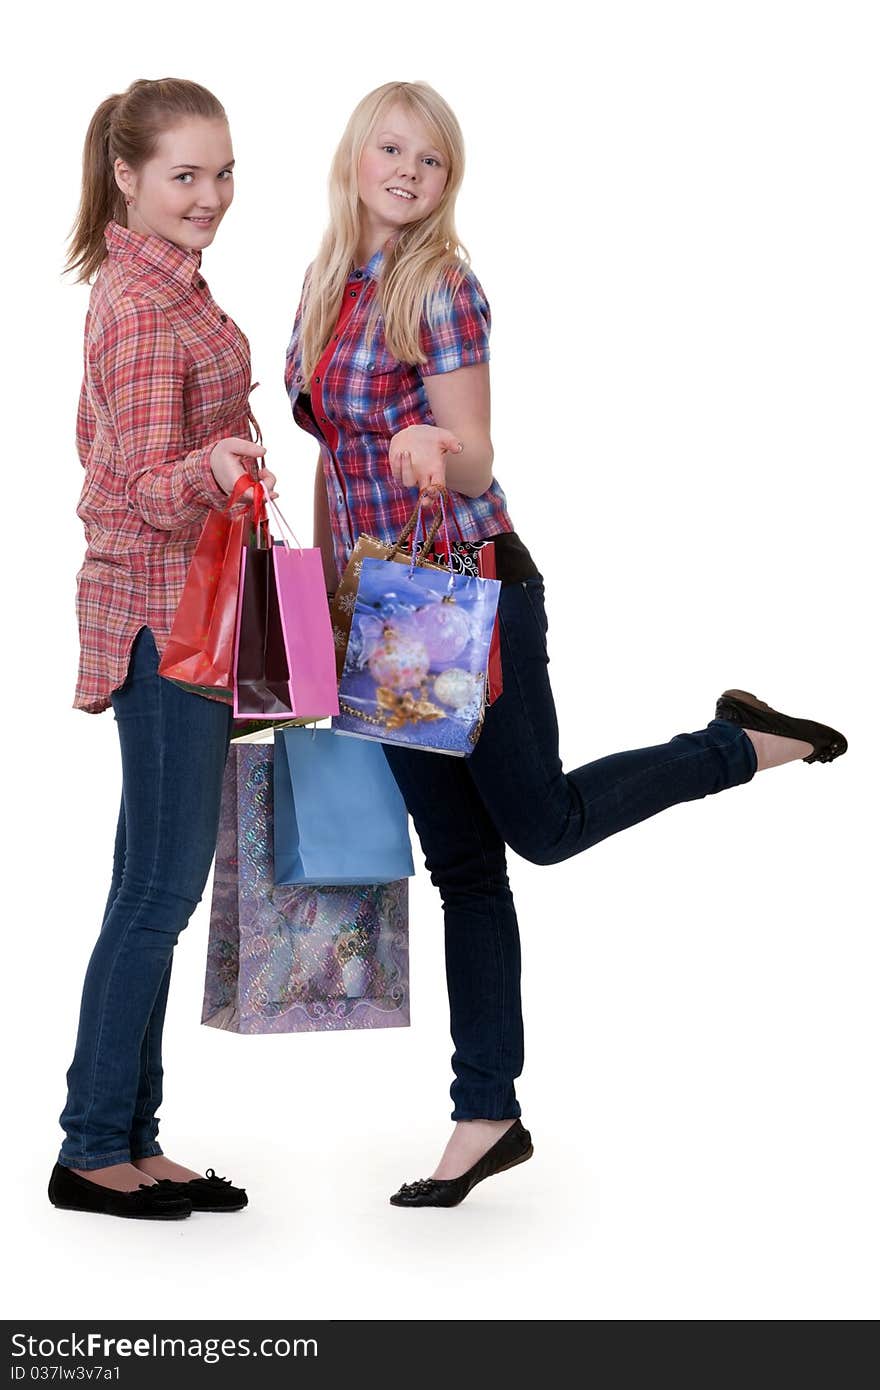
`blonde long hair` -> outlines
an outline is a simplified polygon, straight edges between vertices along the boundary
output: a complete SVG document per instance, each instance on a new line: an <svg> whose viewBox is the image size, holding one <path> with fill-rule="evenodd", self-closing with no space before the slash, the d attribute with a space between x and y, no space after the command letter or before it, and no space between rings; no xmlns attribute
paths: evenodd
<svg viewBox="0 0 880 1390"><path fill-rule="evenodd" d="M459 123L446 101L426 82L389 82L368 93L355 107L332 160L329 182L330 221L307 277L301 317L301 368L307 390L313 371L333 332L346 283L356 256L360 233L358 170L361 154L370 135L389 108L399 103L424 123L447 164L448 176L440 202L431 215L402 229L384 260L367 328L368 338L382 313L387 346L397 360L414 364L425 361L418 336L423 313L430 325L440 300L458 288L470 258L455 229L454 205L464 172L464 143Z"/></svg>

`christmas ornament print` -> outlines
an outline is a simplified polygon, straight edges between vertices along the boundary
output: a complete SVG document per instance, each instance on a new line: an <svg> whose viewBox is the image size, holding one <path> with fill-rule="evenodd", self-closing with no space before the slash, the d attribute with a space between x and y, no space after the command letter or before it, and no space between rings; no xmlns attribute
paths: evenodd
<svg viewBox="0 0 880 1390"><path fill-rule="evenodd" d="M464 651L471 639L470 624L467 615L456 602L445 599L419 610L411 618L408 628L423 641L433 666L454 662Z"/></svg>
<svg viewBox="0 0 880 1390"><path fill-rule="evenodd" d="M397 692L411 691L425 681L430 665L430 659L425 644L418 639L400 632L394 626L388 625L383 630L381 643L374 650L368 660L369 671L379 686L383 686Z"/></svg>
<svg viewBox="0 0 880 1390"><path fill-rule="evenodd" d="M472 703L479 692L479 677L465 670L453 667L446 670L437 676L434 682L433 692L436 699L443 704L458 711L464 709Z"/></svg>
<svg viewBox="0 0 880 1390"><path fill-rule="evenodd" d="M332 719L335 731L465 757L470 755L482 728L486 688L486 670L500 587L497 580L384 562L367 556L363 562L349 646L339 688L340 714ZM366 625L380 624L379 636L371 644Z"/></svg>
<svg viewBox="0 0 880 1390"><path fill-rule="evenodd" d="M362 670L382 640L383 624L379 618L363 614L353 625L348 640L348 660L353 669Z"/></svg>

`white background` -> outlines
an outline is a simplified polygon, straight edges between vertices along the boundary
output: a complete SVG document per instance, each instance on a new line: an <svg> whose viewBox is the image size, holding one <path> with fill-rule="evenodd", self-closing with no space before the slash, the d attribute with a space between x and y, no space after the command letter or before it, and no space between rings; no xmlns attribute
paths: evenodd
<svg viewBox="0 0 880 1390"><path fill-rule="evenodd" d="M7 555L3 770L6 1060L4 1210L11 1316L534 1318L621 1319L866 1318L877 1314L876 865L875 495L878 288L876 8L854 3L628 3L432 6L151 4L145 9L86 4L22 20L4 86ZM77 198L82 138L96 104L137 76L199 79L227 105L236 157L236 200L203 264L214 294L251 337L259 416L288 515L308 530L315 447L292 424L281 372L303 271L325 223L328 162L352 106L367 90L391 78L428 79L450 100L465 130L469 163L457 222L493 308L492 373L496 466L515 524L546 575L553 674L566 766L704 726L723 687L741 685L785 710L836 724L852 744L843 761L771 771L732 793L677 808L553 870L510 859L523 936L527 1066L518 1091L535 1144L534 1161L479 1187L457 1211L399 1212L386 1201L402 1180L430 1173L449 1128L447 1027L440 904L420 864L411 897L413 1027L385 1033L241 1039L199 1026L209 894L180 940L169 1007L162 1137L169 1156L247 1184L249 1210L167 1226L56 1212L46 1198L85 968L108 887L120 779L114 721L71 710L76 662L73 579L83 556L73 435L87 290L59 278Z"/></svg>

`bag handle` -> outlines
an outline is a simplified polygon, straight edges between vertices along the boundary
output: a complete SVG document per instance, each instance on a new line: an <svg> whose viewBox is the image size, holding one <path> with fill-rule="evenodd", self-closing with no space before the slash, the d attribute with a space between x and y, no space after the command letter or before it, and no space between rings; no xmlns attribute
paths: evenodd
<svg viewBox="0 0 880 1390"><path fill-rule="evenodd" d="M262 484L255 481L248 472L243 472L236 480L232 490L228 495L224 510L228 510L239 501L243 493L250 487L259 488L262 492Z"/></svg>
<svg viewBox="0 0 880 1390"><path fill-rule="evenodd" d="M420 496L415 508L405 526L393 546L390 554L387 558L390 562L406 549L406 544L417 525L421 523L422 503L423 492ZM439 510L425 538L426 544L426 558L443 521L443 514Z"/></svg>
<svg viewBox="0 0 880 1390"><path fill-rule="evenodd" d="M254 479L248 472L244 472L237 479L222 511L229 511L249 488L253 488L252 514L252 524L259 540L260 532L267 530L268 522L265 506L267 496L263 484L259 481Z"/></svg>
<svg viewBox="0 0 880 1390"><path fill-rule="evenodd" d="M452 550L449 538L445 501L446 489L440 489L437 495L439 509L432 525L425 538L425 556L429 551L442 523L447 552L447 562L450 576L447 591L450 595L454 588L455 574L452 558ZM420 496L420 502L418 507L415 530L413 534L410 570L411 577L418 562L417 550L421 529L421 498L428 492L427 488Z"/></svg>
<svg viewBox="0 0 880 1390"><path fill-rule="evenodd" d="M445 499L451 516L454 522L459 541L464 543L464 536L453 502L452 495L449 489L445 489Z"/></svg>
<svg viewBox="0 0 880 1390"><path fill-rule="evenodd" d="M279 526L279 530L288 538L293 540L295 548L302 554L304 548L290 525L286 519L275 501L267 493L266 500L266 505L271 512Z"/></svg>

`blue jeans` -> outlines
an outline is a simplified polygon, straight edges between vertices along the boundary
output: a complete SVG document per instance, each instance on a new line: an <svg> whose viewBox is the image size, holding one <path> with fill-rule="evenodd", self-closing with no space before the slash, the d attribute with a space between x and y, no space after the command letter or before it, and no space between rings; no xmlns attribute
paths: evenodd
<svg viewBox="0 0 880 1390"><path fill-rule="evenodd" d="M565 774L558 754L558 726L548 672L547 623L541 577L503 586L499 603L503 693L488 710L480 739L468 760L385 744L385 754L416 827L433 884L440 890L444 910L446 963L453 1043L453 1120L513 1118L521 1114L513 1083L523 1067L523 1031L520 996L520 948L517 919L506 868L505 845L535 864L558 863L666 808L750 781L758 768L753 743L737 725L716 719L701 731L676 735L668 743L609 755Z"/></svg>
<svg viewBox="0 0 880 1390"><path fill-rule="evenodd" d="M121 747L123 786L112 881L101 930L90 959L84 983L74 1059L67 1073L68 1097L59 1121L66 1134L57 1159L63 1166L86 1170L159 1154L157 1111L162 1097L161 1042L174 945L202 896L215 850L223 775L232 724L229 706L183 690L158 675L158 653L151 630L142 628L134 642L126 682L111 695Z"/></svg>

